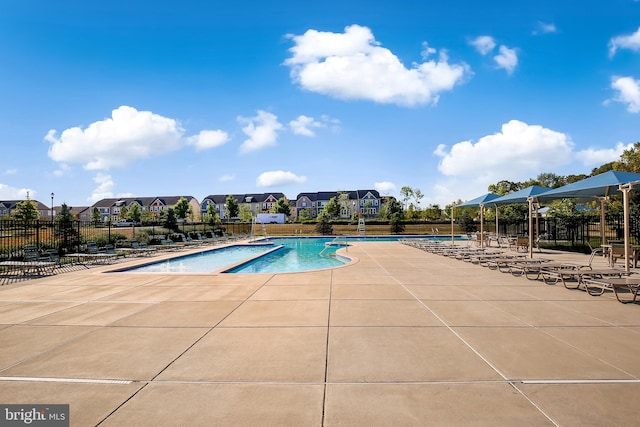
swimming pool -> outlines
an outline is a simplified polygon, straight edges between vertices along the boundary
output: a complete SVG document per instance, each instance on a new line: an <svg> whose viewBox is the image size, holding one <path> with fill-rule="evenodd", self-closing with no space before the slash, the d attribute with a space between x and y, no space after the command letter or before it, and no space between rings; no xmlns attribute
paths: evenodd
<svg viewBox="0 0 640 427"><path fill-rule="evenodd" d="M399 239L416 238L435 240L451 240L451 236L348 236L346 237L286 237L265 239L257 244L235 245L172 258L118 271L134 272L179 273L208 273L212 272L231 273L261 273L294 272L314 270L337 267L348 263L351 259L336 254L336 250L353 241L395 241ZM456 236L456 240L467 240L461 236Z"/></svg>

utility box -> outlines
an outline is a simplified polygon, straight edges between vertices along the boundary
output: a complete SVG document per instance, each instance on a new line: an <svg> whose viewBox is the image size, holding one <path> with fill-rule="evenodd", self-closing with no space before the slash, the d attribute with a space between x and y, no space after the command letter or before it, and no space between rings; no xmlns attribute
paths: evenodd
<svg viewBox="0 0 640 427"><path fill-rule="evenodd" d="M285 223L285 214L281 213L278 213L274 214L257 214L256 221L257 223L268 224L272 223L283 224Z"/></svg>

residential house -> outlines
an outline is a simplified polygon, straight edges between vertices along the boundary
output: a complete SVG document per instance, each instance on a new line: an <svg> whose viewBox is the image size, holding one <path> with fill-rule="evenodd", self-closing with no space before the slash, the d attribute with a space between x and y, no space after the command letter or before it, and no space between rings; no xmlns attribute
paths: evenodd
<svg viewBox="0 0 640 427"><path fill-rule="evenodd" d="M282 193L254 193L250 194L236 194L230 195L236 199L240 208L244 205L249 207L254 217L260 213L267 213L271 211L272 206L276 204L279 199L286 196ZM213 204L216 212L221 219L231 219L226 217L226 202L228 195L209 195L204 198L201 204L202 214L206 214L209 205Z"/></svg>
<svg viewBox="0 0 640 427"><path fill-rule="evenodd" d="M367 217L378 217L380 214L380 210L382 202L378 191L374 190L356 190L354 191L327 191L312 193L299 193L296 199L296 208L298 216L301 210L306 209L312 218L316 218L329 202L333 198L339 199L341 193L346 193L349 200L340 207L340 218L348 219L354 216L354 214L361 214Z"/></svg>
<svg viewBox="0 0 640 427"><path fill-rule="evenodd" d="M0 218L5 217L11 217L16 208L18 203L25 201L23 200L15 200L1 201L0 199ZM36 200L32 200L36 205L36 209L38 210L40 218L46 219L51 217L52 212L50 207Z"/></svg>
<svg viewBox="0 0 640 427"><path fill-rule="evenodd" d="M108 220L114 222L119 220L120 212L125 206L128 211L134 205L138 205L141 211L143 220L149 220L158 219L164 211L174 207L180 199L184 197L189 204L194 215L194 220L200 220L196 216L201 210L200 203L193 196L159 196L154 197L135 197L113 198L103 199L97 202L90 208L89 218L94 207L100 211L103 223Z"/></svg>

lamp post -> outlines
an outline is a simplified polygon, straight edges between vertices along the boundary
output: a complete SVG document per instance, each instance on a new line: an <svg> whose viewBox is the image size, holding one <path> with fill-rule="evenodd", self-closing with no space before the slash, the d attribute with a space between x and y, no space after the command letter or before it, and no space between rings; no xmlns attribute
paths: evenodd
<svg viewBox="0 0 640 427"><path fill-rule="evenodd" d="M53 224L54 218L54 198L55 194L52 192L50 196L51 196L51 220Z"/></svg>

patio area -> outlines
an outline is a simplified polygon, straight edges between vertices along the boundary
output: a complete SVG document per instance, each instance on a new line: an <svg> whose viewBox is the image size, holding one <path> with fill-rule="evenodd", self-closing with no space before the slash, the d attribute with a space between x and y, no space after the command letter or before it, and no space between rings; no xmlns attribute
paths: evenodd
<svg viewBox="0 0 640 427"><path fill-rule="evenodd" d="M630 406L640 391L640 304L620 304L610 291L594 298L585 292L515 276L393 242L354 242L346 254L356 262L337 269L300 273L276 274L180 274L104 273L125 264L86 269L0 287L0 403L70 404L71 426L240 425L344 426L505 425L546 425L572 426L637 425L637 416ZM547 251L541 256L564 262L585 262L587 255Z"/></svg>

